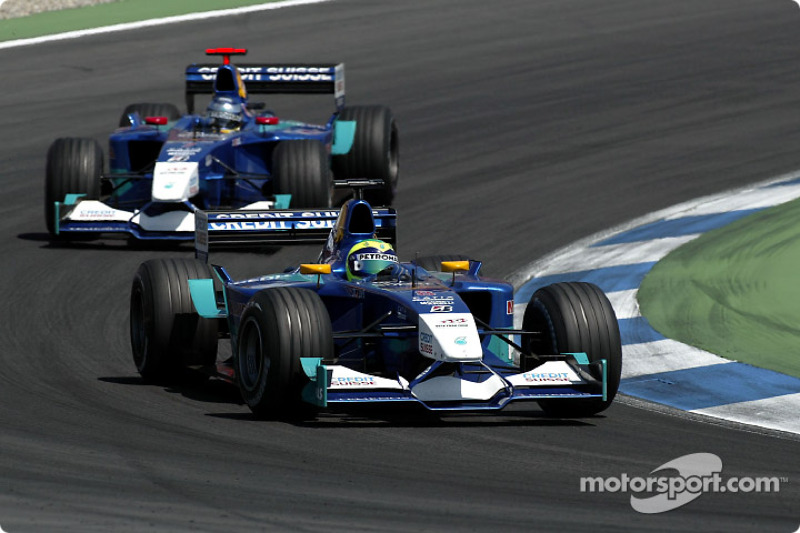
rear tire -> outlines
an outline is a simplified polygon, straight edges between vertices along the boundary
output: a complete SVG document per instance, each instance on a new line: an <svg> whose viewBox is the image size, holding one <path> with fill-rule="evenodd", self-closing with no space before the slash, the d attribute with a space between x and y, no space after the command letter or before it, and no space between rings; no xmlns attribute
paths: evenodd
<svg viewBox="0 0 800 533"><path fill-rule="evenodd" d="M212 366L216 360L218 333L218 320L201 318L195 311L190 295L188 279L213 279L213 274L208 265L199 261L182 259L148 260L141 264L134 278L131 292L130 325L131 344L134 362L138 371L146 381L168 384L176 382L197 381L203 374L191 372L187 366Z"/></svg>
<svg viewBox="0 0 800 533"><path fill-rule="evenodd" d="M537 403L550 415L568 418L587 417L605 410L612 402L619 387L622 364L622 354L619 327L613 308L604 293L595 285L582 282L569 282L550 285L537 290L532 297L523 317L523 330L544 332L541 338L528 339L524 347L534 353L551 354L585 352L591 362L607 359L607 399L588 399L542 400Z"/></svg>
<svg viewBox="0 0 800 533"><path fill-rule="evenodd" d="M45 183L45 218L47 229L51 236L56 236L55 202L63 202L66 194L83 194L85 199L98 199L100 192L100 182L104 166L103 153L98 143L92 139L78 138L59 138L53 142L48 150Z"/></svg>
<svg viewBox="0 0 800 533"><path fill-rule="evenodd" d="M395 195L399 179L399 142L398 129L390 109L383 106L354 106L344 108L339 112L338 120L356 121L355 137L351 150L345 154L332 157L332 167L336 179L381 179L385 183L382 189L365 189L364 198L373 205L391 205Z"/></svg>
<svg viewBox="0 0 800 533"><path fill-rule="evenodd" d="M290 205L293 209L314 208L329 208L332 204L332 182L327 153L323 144L314 140L294 140L279 142L275 148L272 157L273 193L291 194L291 201Z"/></svg>
<svg viewBox="0 0 800 533"><path fill-rule="evenodd" d="M320 297L312 291L290 287L282 287L262 291L253 296L241 317L234 356L234 365L242 397L256 416L262 418L306 418L317 412L315 408L301 399L302 390L308 379L302 369L300 357L332 358L333 354L333 337L330 317Z"/></svg>
<svg viewBox="0 0 800 533"><path fill-rule="evenodd" d="M178 119L182 116L179 110L175 105L168 103L135 103L127 106L121 115L119 121L119 127L129 127L132 125L128 115L134 113L138 113L143 121L147 116L162 116L167 117L170 122Z"/></svg>

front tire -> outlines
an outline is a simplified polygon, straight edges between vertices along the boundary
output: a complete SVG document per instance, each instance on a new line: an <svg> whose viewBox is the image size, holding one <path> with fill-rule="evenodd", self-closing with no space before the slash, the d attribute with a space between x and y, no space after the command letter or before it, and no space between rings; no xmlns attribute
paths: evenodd
<svg viewBox="0 0 800 533"><path fill-rule="evenodd" d="M354 141L349 153L332 157L332 167L336 179L381 179L384 183L383 187L378 189L368 189L364 191L364 198L373 205L391 205L395 195L399 179L399 142L398 129L390 109L383 106L355 106L342 108L337 120L356 121L356 128Z"/></svg>
<svg viewBox="0 0 800 533"><path fill-rule="evenodd" d="M83 194L85 199L98 199L100 194L100 185L104 164L103 153L99 144L92 139L80 138L59 138L52 143L47 154L47 159L45 183L45 218L47 229L51 236L56 236L55 203L64 201L66 194Z"/></svg>
<svg viewBox="0 0 800 533"><path fill-rule="evenodd" d="M130 307L130 330L133 359L139 373L146 381L166 384L190 379L195 380L203 374L189 372L188 366L212 366L216 360L218 333L217 320L201 318L194 309L189 290L188 279L213 279L213 274L208 265L199 261L182 259L148 260L141 264L133 280Z"/></svg>
<svg viewBox="0 0 800 533"><path fill-rule="evenodd" d="M622 354L619 327L613 308L604 293L595 285L582 282L568 282L550 285L537 290L532 297L523 317L523 329L527 331L539 331L544 334L538 338L528 338L526 348L534 353L551 354L585 352L591 362L607 359L607 399L586 399L542 400L538 402L544 411L553 416L569 418L587 417L598 413L609 407L617 392L620 382L622 363Z"/></svg>
<svg viewBox="0 0 800 533"><path fill-rule="evenodd" d="M255 415L260 418L287 418L306 417L315 411L313 406L304 402L301 397L303 387L308 381L301 367L300 357L332 358L333 354L333 337L330 317L320 297L312 291L289 287L266 289L255 294L247 305L240 321L234 364L242 397Z"/></svg>
<svg viewBox="0 0 800 533"><path fill-rule="evenodd" d="M329 208L332 204L332 182L327 153L323 144L314 140L294 140L279 142L275 148L272 157L273 193L291 194L291 204L292 209L313 208Z"/></svg>

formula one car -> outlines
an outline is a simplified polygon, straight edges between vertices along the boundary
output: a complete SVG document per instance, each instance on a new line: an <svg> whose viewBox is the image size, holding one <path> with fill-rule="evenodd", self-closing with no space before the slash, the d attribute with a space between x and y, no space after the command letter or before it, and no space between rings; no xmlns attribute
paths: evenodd
<svg viewBox="0 0 800 533"><path fill-rule="evenodd" d="M284 224L275 234L290 232L326 242L316 261L253 279L234 281L222 266L207 266L213 220L198 222L197 259L151 260L141 264L134 278L131 295L130 324L133 359L143 379L164 384L185 378L190 370L203 370L237 385L246 404L258 417L312 417L319 409L335 404L366 402L414 402L432 410L498 410L515 401L534 400L549 414L565 417L591 416L609 407L619 387L622 359L619 329L613 308L598 287L587 283L557 283L538 290L527 305L521 329L513 329L514 294L510 284L481 277L481 262L446 256L419 258L412 262L399 262L395 250L396 214L392 208L375 209L357 195L339 210L304 220L293 212L273 212ZM232 357L217 361L218 338L229 339ZM228 227L215 239L235 238L236 228ZM269 242L270 229L262 237Z"/></svg>
<svg viewBox="0 0 800 533"><path fill-rule="evenodd" d="M246 54L246 49L222 48L205 50L208 55L223 55L223 64L191 64L186 69L186 104L190 114L182 117L174 104L131 104L123 111L118 128L109 138L109 174L104 173L103 151L95 140L80 138L59 138L51 145L47 157L45 196L45 218L50 235L64 237L110 233L123 233L137 239L192 240L195 210L263 210L275 208L329 208L332 202L332 179L381 178L383 186L369 193L371 202L387 206L392 202L399 177L398 132L391 110L382 106L344 106L344 64L290 65L231 64L230 56ZM317 125L282 119L247 98L249 93L335 94L337 109L325 125ZM212 94L206 114L193 114L196 94Z"/></svg>

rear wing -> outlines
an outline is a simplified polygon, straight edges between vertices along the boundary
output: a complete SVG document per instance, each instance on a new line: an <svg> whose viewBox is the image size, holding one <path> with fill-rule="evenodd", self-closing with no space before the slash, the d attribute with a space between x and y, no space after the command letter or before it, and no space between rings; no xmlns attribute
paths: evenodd
<svg viewBox="0 0 800 533"><path fill-rule="evenodd" d="M209 247L217 245L241 246L246 245L270 245L326 243L332 229L339 215L339 209L323 210L217 211L205 211L199 210L195 212L195 257L207 262ZM376 237L396 246L396 211L392 207L372 208L376 231Z"/></svg>
<svg viewBox="0 0 800 533"><path fill-rule="evenodd" d="M249 94L334 94L337 108L343 107L345 98L344 71L344 63L337 64L242 64L236 66ZM212 94L214 82L220 64L191 64L186 67L185 77L186 81L186 103L189 114L194 113L194 94Z"/></svg>

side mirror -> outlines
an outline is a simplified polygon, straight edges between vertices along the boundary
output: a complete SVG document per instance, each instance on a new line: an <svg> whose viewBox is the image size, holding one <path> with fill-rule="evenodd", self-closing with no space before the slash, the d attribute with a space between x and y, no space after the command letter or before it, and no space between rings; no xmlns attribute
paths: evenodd
<svg viewBox="0 0 800 533"><path fill-rule="evenodd" d="M470 261L442 261L441 266L442 272L452 272L469 271L470 265Z"/></svg>
<svg viewBox="0 0 800 533"><path fill-rule="evenodd" d="M331 264L300 264L300 274L331 274Z"/></svg>

